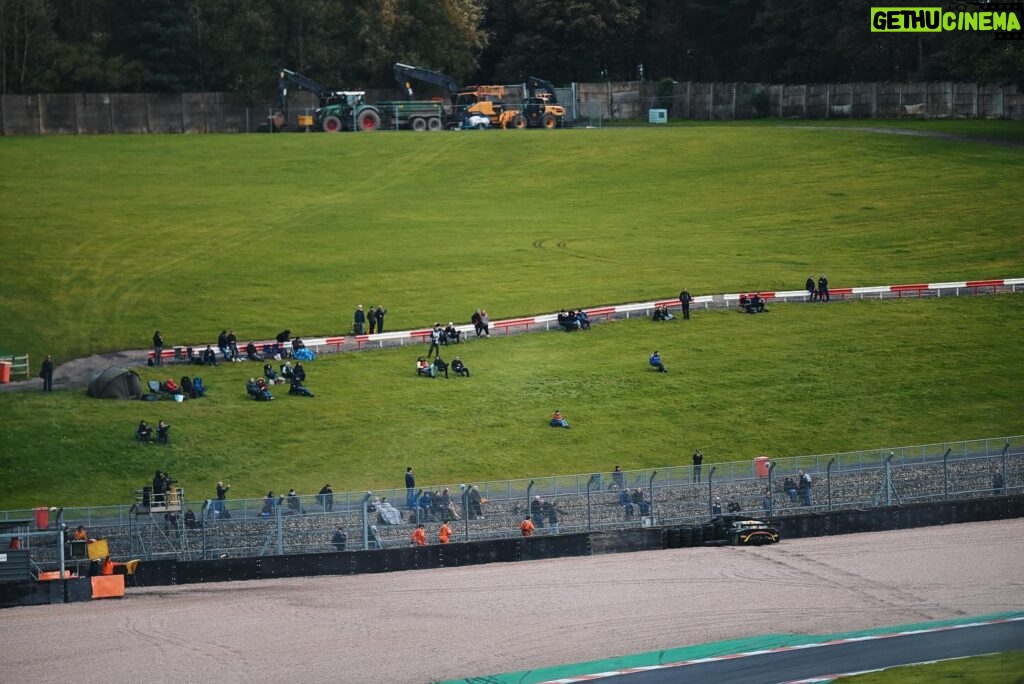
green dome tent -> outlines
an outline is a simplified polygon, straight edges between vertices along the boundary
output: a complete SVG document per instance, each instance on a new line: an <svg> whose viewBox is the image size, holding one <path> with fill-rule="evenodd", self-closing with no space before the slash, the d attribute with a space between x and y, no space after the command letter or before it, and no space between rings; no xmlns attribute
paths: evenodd
<svg viewBox="0 0 1024 684"><path fill-rule="evenodd" d="M87 396L97 398L128 399L139 399L142 395L141 383L138 374L133 371L117 366L111 366L93 376L88 384L87 391Z"/></svg>

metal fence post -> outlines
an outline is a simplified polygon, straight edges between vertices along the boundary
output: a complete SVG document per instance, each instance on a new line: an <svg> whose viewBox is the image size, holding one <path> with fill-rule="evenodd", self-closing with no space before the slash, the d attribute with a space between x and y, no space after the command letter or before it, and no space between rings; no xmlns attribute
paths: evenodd
<svg viewBox="0 0 1024 684"><path fill-rule="evenodd" d="M275 506L277 533L277 551L278 555L283 555L284 551L283 536L283 518L281 502L279 501L277 506Z"/></svg>
<svg viewBox="0 0 1024 684"><path fill-rule="evenodd" d="M953 448L947 448L943 456L943 481L944 499L949 499L948 461L948 458Z"/></svg>
<svg viewBox="0 0 1024 684"><path fill-rule="evenodd" d="M600 474L592 474L586 486L587 516L587 531L591 532L591 489L596 480L600 484Z"/></svg>
<svg viewBox="0 0 1024 684"><path fill-rule="evenodd" d="M368 535L369 531L368 514L367 506L369 501L372 496L372 491L368 491L364 496L361 503L362 513L363 535L363 550L369 550Z"/></svg>
<svg viewBox="0 0 1024 684"><path fill-rule="evenodd" d="M769 502L768 513L769 518L774 516L774 494L773 475L776 465L774 461L769 461L768 468L768 500Z"/></svg>
<svg viewBox="0 0 1024 684"><path fill-rule="evenodd" d="M650 522L650 526L654 526L655 515L654 514L654 502L655 498L654 495L653 482L657 474L656 470L650 474L648 490L650 497L650 505L648 518ZM641 518L641 524L642 522L642 516Z"/></svg>
<svg viewBox="0 0 1024 684"><path fill-rule="evenodd" d="M890 452L884 463L884 483L883 481L885 503L886 507L891 506L892 499L891 495L892 491L891 480L891 461L894 456L894 452Z"/></svg>
<svg viewBox="0 0 1024 684"><path fill-rule="evenodd" d="M534 480L531 480L528 485L527 489L525 507L526 511L523 517L530 515L531 495L535 482Z"/></svg>
<svg viewBox="0 0 1024 684"><path fill-rule="evenodd" d="M207 526L211 520L208 516L208 510L211 504L210 500L206 500L201 510L201 518L202 523L201 527L202 533L202 558L203 560L207 559L207 547L206 530Z"/></svg>
<svg viewBox="0 0 1024 684"><path fill-rule="evenodd" d="M64 547L66 538L63 520L63 507L59 507L55 509L57 513L56 522L58 551L59 571L61 580L62 594L63 601L67 604L68 600L67 580L65 576L65 558Z"/></svg>
<svg viewBox="0 0 1024 684"><path fill-rule="evenodd" d="M831 478L831 469L836 460L833 456L827 465L826 472L827 498L828 511L832 511L832 501Z"/></svg>
<svg viewBox="0 0 1024 684"><path fill-rule="evenodd" d="M1008 483L1009 472L1007 469L1007 453L1010 447L1008 440L1004 446L1001 456L1003 483L1003 489L1001 493L1005 493L1009 492L1009 481Z"/></svg>
<svg viewBox="0 0 1024 684"><path fill-rule="evenodd" d="M469 542L469 518L470 520L468 501L469 491L469 487L465 485L462 485L463 518L465 523L465 541Z"/></svg>
<svg viewBox="0 0 1024 684"><path fill-rule="evenodd" d="M714 474L716 470L716 466L712 465L709 471L707 480L708 484L708 513L709 517L713 517L713 487L712 483Z"/></svg>

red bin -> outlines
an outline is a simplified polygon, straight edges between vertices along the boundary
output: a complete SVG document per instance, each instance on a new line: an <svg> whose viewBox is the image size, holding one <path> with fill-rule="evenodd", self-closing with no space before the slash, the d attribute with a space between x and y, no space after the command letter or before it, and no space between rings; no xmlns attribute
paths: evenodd
<svg viewBox="0 0 1024 684"><path fill-rule="evenodd" d="M0 384L6 384L10 382L10 378L12 366L11 362L4 361L0 361Z"/></svg>
<svg viewBox="0 0 1024 684"><path fill-rule="evenodd" d="M36 528L42 530L47 529L49 525L49 509L46 507L38 507L34 508Z"/></svg>
<svg viewBox="0 0 1024 684"><path fill-rule="evenodd" d="M765 456L760 456L753 459L754 467L757 477L766 478L769 476L770 457Z"/></svg>

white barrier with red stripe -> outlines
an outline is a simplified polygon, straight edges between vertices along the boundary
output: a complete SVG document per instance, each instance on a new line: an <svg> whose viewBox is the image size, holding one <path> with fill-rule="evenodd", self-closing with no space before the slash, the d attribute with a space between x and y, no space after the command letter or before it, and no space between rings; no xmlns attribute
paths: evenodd
<svg viewBox="0 0 1024 684"><path fill-rule="evenodd" d="M1024 278L996 279L920 284L834 288L829 288L829 296L836 299L899 298L906 296L943 296L943 292L953 291L954 296L959 296L961 290L968 290L970 295L989 289L993 292L1005 287L1016 293L1018 287L1024 288ZM318 353L339 351L348 343L353 343L358 350L370 345L380 348L387 346L421 343L429 341L431 328L389 332L370 335L338 336L304 339L305 345ZM737 305L741 296L760 295L766 302L775 301L783 302L806 301L810 294L805 290L790 290L735 293L720 295L705 295L694 297L690 307L709 309L718 305L728 308ZM647 317L655 307L680 308L679 299L674 298L637 303L585 308L591 319L625 317L638 313ZM508 334L510 330L549 329L557 324L557 313L493 321L489 324L492 331ZM455 326L465 337L475 330L472 323ZM174 359L174 349L165 349L161 358ZM276 342L271 340L255 343L259 350ZM194 349L203 349L207 345L195 345ZM282 346L291 350L291 342Z"/></svg>

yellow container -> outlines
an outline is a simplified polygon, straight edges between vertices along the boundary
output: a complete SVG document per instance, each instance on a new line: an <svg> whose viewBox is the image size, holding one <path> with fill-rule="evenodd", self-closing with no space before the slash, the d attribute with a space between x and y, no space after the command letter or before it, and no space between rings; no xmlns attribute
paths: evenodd
<svg viewBox="0 0 1024 684"><path fill-rule="evenodd" d="M309 115L298 115L298 125L301 127L309 127L313 126L313 117Z"/></svg>

